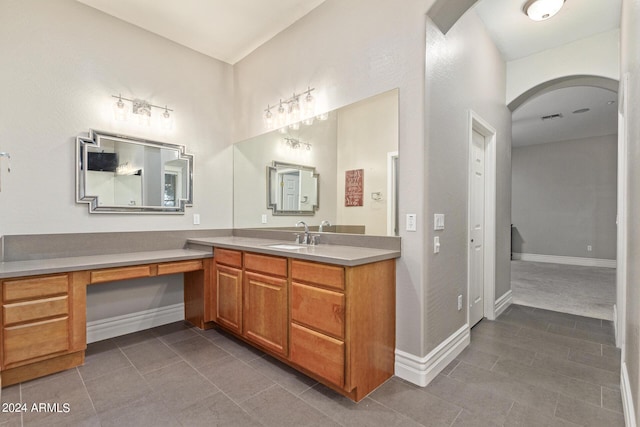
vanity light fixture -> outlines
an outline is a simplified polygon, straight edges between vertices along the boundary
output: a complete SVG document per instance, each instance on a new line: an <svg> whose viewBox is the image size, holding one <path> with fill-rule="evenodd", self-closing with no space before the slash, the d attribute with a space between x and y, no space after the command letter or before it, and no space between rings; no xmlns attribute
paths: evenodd
<svg viewBox="0 0 640 427"><path fill-rule="evenodd" d="M275 115L275 120L273 120L274 113L271 112L272 107L269 103L263 113L264 124L267 129L272 129L276 127L280 129L288 125L290 129L298 129L300 121L307 125L312 125L315 117L315 99L311 93L315 88L308 87L307 91L297 94L294 92L290 98L284 100L280 99L278 105Z"/></svg>
<svg viewBox="0 0 640 427"><path fill-rule="evenodd" d="M311 144L307 142L300 141L299 139L287 137L285 139L284 137L285 144L292 149L303 149L303 148L310 152L311 149Z"/></svg>
<svg viewBox="0 0 640 427"><path fill-rule="evenodd" d="M171 129L173 125L173 118L170 112L174 112L165 105L165 107L154 105L145 100L137 99L131 99L123 97L120 95L112 95L112 97L117 99L113 106L114 118L118 121L126 121L129 116L129 107L125 101L131 104L131 112L137 119L139 124L147 126L151 124L152 109L155 108L163 111L160 116L160 122L163 129Z"/></svg>
<svg viewBox="0 0 640 427"><path fill-rule="evenodd" d="M535 21L541 21L546 20L552 17L560 11L564 4L565 0L528 0L525 4L523 8L524 13L531 19Z"/></svg>

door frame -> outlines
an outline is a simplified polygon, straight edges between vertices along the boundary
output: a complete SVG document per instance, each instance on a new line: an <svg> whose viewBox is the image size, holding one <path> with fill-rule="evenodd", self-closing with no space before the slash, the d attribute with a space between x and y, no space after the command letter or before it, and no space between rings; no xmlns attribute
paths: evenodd
<svg viewBox="0 0 640 427"><path fill-rule="evenodd" d="M466 314L467 324L470 325L470 304L469 300L471 281L471 253L469 243L471 239L471 218L472 158L473 130L479 133L485 137L485 169L484 220L484 264L483 291L484 317L490 320L495 320L495 275L496 253L496 199L497 165L496 130L476 113L472 110L468 111L468 185L467 206L468 210L467 219L467 285Z"/></svg>

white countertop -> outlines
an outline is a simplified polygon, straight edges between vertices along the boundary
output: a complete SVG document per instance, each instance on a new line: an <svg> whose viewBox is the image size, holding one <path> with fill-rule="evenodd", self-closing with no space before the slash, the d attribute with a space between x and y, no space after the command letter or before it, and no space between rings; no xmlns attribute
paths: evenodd
<svg viewBox="0 0 640 427"><path fill-rule="evenodd" d="M265 254L347 266L355 266L400 257L400 250L393 250L361 247L324 244L313 245L297 245L291 241L275 240L260 238L229 236L221 237L193 238L187 239L188 243L229 249L233 249ZM270 247L272 245L285 245L300 246L295 249L281 249Z"/></svg>

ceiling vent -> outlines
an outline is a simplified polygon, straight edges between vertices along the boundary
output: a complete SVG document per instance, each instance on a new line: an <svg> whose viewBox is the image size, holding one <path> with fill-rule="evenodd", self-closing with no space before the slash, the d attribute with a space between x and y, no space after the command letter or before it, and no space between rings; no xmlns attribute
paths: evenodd
<svg viewBox="0 0 640 427"><path fill-rule="evenodd" d="M560 113L555 113L557 114L553 114L540 117L543 121L548 120L558 119L563 117L564 116Z"/></svg>

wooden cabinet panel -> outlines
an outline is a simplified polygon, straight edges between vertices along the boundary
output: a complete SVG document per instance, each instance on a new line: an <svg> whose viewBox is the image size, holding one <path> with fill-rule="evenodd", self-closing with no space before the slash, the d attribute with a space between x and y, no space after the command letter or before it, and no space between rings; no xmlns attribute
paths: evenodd
<svg viewBox="0 0 640 427"><path fill-rule="evenodd" d="M69 347L69 339L68 330L69 324L68 317L61 318L23 325L4 328L3 347L3 364L6 366L19 362L56 353L67 351Z"/></svg>
<svg viewBox="0 0 640 427"><path fill-rule="evenodd" d="M239 334L242 334L242 271L239 269L216 264L216 321L222 325Z"/></svg>
<svg viewBox="0 0 640 427"><path fill-rule="evenodd" d="M68 291L69 280L67 274L51 276L28 278L12 280L7 280L3 282L3 301L4 303L22 300L38 298L66 294Z"/></svg>
<svg viewBox="0 0 640 427"><path fill-rule="evenodd" d="M330 288L341 290L345 290L345 273L343 267L317 263L308 262L296 260L292 260L292 279L300 282L316 284Z"/></svg>
<svg viewBox="0 0 640 427"><path fill-rule="evenodd" d="M61 316L69 314L68 300L68 296L55 297L31 301L27 301L3 305L3 316L4 326L8 326L35 320Z"/></svg>
<svg viewBox="0 0 640 427"><path fill-rule="evenodd" d="M152 265L141 265L143 266L123 267L91 271L90 276L90 282L91 284L122 280L147 277L152 277Z"/></svg>
<svg viewBox="0 0 640 427"><path fill-rule="evenodd" d="M203 269L203 260L190 260L188 261L183 261L173 262L158 264L157 275L163 275L181 273L195 271Z"/></svg>
<svg viewBox="0 0 640 427"><path fill-rule="evenodd" d="M345 295L341 293L293 282L292 284L291 305L291 316L292 320L309 327L333 336L339 338L344 339L345 308Z"/></svg>
<svg viewBox="0 0 640 427"><path fill-rule="evenodd" d="M290 349L290 360L305 369L318 375L331 383L341 387L344 385L345 373L345 345L343 341L338 340L296 324L292 322L291 326Z"/></svg>
<svg viewBox="0 0 640 427"><path fill-rule="evenodd" d="M249 253L244 254L244 265L245 269L274 276L287 277L287 259L285 258Z"/></svg>
<svg viewBox="0 0 640 427"><path fill-rule="evenodd" d="M238 251L216 248L214 250L214 258L217 263L239 268L242 268L242 252Z"/></svg>
<svg viewBox="0 0 640 427"><path fill-rule="evenodd" d="M278 278L245 271L244 280L244 298L243 317L244 337L280 355L286 356L288 339L287 332L288 319L287 314L287 284L286 279Z"/></svg>

